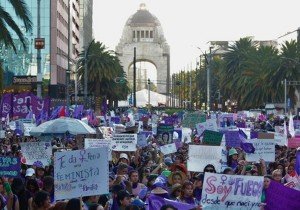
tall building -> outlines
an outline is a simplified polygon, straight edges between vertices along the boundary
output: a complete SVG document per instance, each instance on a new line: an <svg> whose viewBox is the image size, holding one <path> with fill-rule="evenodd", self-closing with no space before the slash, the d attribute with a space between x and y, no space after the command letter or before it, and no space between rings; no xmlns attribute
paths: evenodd
<svg viewBox="0 0 300 210"><path fill-rule="evenodd" d="M89 44L93 39L93 30L92 26L93 22L93 0L80 0L80 10L79 14L80 24L80 45L81 49L84 49L84 47L89 45Z"/></svg>
<svg viewBox="0 0 300 210"><path fill-rule="evenodd" d="M40 0L40 20L41 38L45 38L45 48L41 50L41 61L42 65L41 72L44 79L50 79L50 93L56 93L51 97L64 97L66 81L66 72L70 66L68 63L68 53L70 53L70 63L74 63L80 51L79 18L80 5L78 0ZM0 46L0 59L4 60L3 65L6 72L11 72L6 75L37 75L37 51L34 46L34 40L37 36L37 4L38 0L25 0L25 1L31 14L33 29L31 33L25 33L28 51L24 51L20 42L15 34L12 35L17 46L17 54L14 53L13 49ZM23 31L25 31L23 23L17 18L12 6L7 0L1 0L0 4L12 17ZM6 79L6 85L10 85L11 81L5 77ZM70 50L67 49L70 45ZM69 22L69 16L70 18L70 25Z"/></svg>

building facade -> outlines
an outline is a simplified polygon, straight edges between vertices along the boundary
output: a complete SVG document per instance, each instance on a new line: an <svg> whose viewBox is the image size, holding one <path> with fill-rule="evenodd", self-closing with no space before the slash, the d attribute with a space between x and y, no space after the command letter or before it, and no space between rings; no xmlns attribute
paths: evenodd
<svg viewBox="0 0 300 210"><path fill-rule="evenodd" d="M79 14L80 26L80 38L81 36L80 43L80 47L82 51L86 45L87 47L93 39L93 26L92 28L93 20L93 0L80 0L80 10Z"/></svg>

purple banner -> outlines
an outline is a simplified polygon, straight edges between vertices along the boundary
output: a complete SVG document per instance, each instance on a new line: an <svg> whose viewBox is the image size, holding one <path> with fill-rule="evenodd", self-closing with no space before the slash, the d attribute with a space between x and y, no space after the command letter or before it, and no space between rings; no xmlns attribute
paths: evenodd
<svg viewBox="0 0 300 210"><path fill-rule="evenodd" d="M239 131L227 131L225 134L225 136L226 146L233 147L240 147L241 143L241 137Z"/></svg>
<svg viewBox="0 0 300 210"><path fill-rule="evenodd" d="M296 154L296 160L295 169L298 175L300 175L300 150L298 150Z"/></svg>
<svg viewBox="0 0 300 210"><path fill-rule="evenodd" d="M159 210L164 205L172 205L176 208L182 210L187 210L194 209L196 206L189 204L179 202L166 199L156 195L150 195L148 199L148 204L149 202L148 209L149 210Z"/></svg>
<svg viewBox="0 0 300 210"><path fill-rule="evenodd" d="M299 200L300 195L300 191L295 190L291 188L285 187L283 184L275 182L276 181L271 181L270 185L266 191L266 204L265 210L296 210L300 209L300 198Z"/></svg>
<svg viewBox="0 0 300 210"><path fill-rule="evenodd" d="M1 116L4 117L9 113L10 117L14 117L25 118L30 111L37 116L39 115L41 111L45 111L47 112L49 111L50 103L50 98L42 99L38 98L38 97L31 93L21 93L16 95L10 94L4 94L1 105Z"/></svg>
<svg viewBox="0 0 300 210"><path fill-rule="evenodd" d="M258 132L253 130L251 130L250 133L250 139L253 139L258 138Z"/></svg>
<svg viewBox="0 0 300 210"><path fill-rule="evenodd" d="M1 156L0 157L0 177L18 177L20 173L21 167L20 158L15 157Z"/></svg>

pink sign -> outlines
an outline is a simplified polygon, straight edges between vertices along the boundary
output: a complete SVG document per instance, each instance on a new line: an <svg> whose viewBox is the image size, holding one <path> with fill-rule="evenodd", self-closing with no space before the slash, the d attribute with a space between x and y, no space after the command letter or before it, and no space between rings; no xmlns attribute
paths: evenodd
<svg viewBox="0 0 300 210"><path fill-rule="evenodd" d="M292 137L294 138L289 138L288 141L288 148L296 148L300 147L300 137Z"/></svg>

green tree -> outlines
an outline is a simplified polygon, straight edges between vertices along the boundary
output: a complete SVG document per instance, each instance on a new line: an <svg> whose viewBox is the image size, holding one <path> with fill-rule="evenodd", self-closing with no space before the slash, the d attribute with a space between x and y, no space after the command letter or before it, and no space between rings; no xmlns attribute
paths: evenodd
<svg viewBox="0 0 300 210"><path fill-rule="evenodd" d="M13 37L11 30L14 31L22 43L25 50L26 49L27 49L26 45L26 41L22 32L20 28L12 17L4 8L0 2L0 42L4 43L6 47L12 47L16 53L16 47L13 40L12 35ZM32 24L29 11L26 4L24 0L6 0L10 3L14 10L16 15L23 23L27 32L31 31L32 29Z"/></svg>

